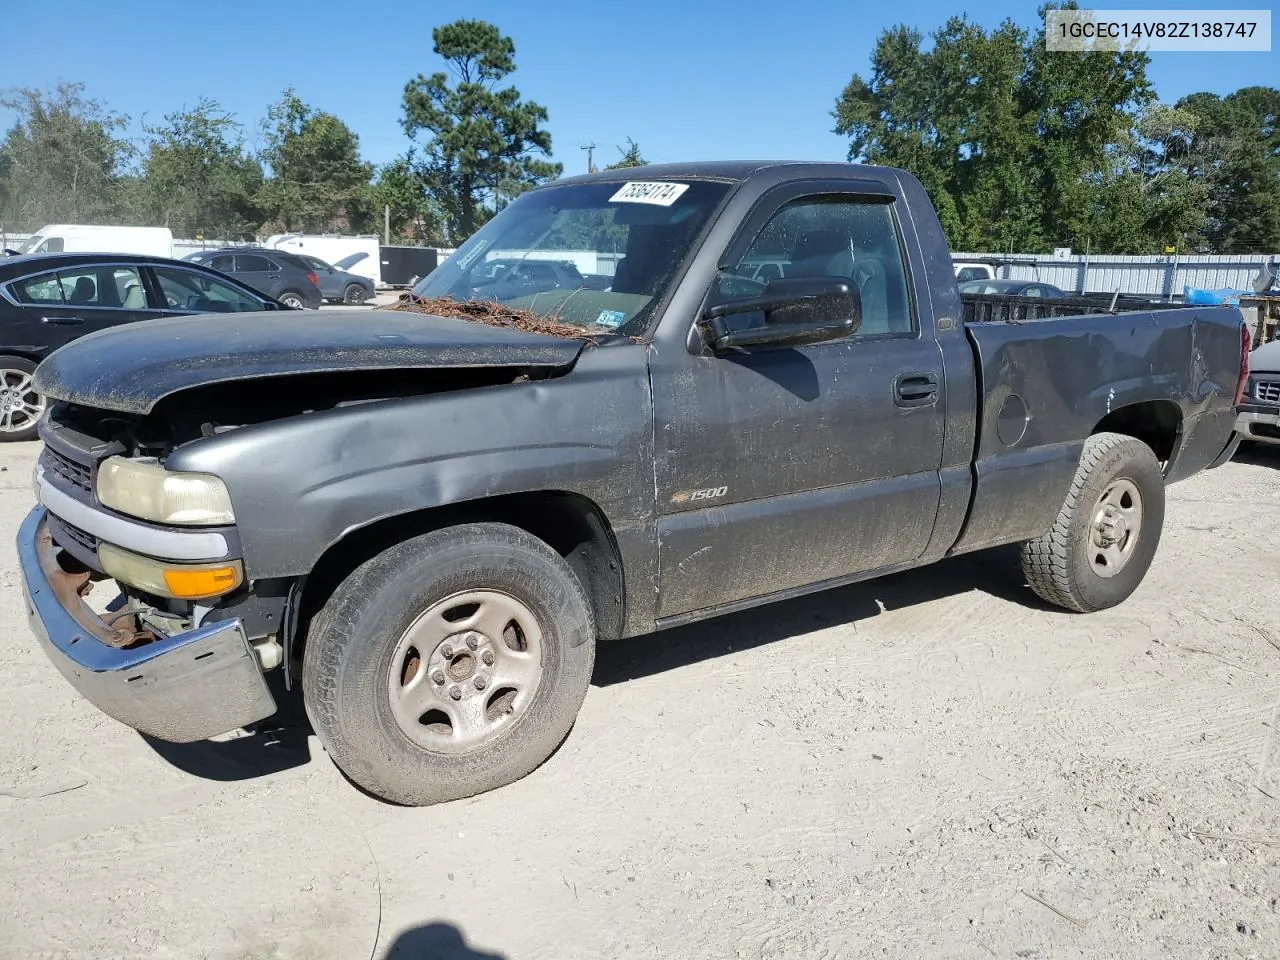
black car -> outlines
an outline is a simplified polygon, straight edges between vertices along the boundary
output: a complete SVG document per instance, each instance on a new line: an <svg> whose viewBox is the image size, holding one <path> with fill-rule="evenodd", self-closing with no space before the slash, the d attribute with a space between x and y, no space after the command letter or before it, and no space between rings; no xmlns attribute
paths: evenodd
<svg viewBox="0 0 1280 960"><path fill-rule="evenodd" d="M75 253L16 256L0 260L0 442L32 439L46 399L32 389L32 375L38 363L52 351L84 335L109 327L152 318L185 314L281 310L284 305L233 279L198 264L140 255Z"/></svg>
<svg viewBox="0 0 1280 960"><path fill-rule="evenodd" d="M496 258L485 262L473 271L471 277L472 288L481 296L502 300L560 289L570 290L583 289L604 290L609 286L611 278L598 276L584 276L572 262L524 258Z"/></svg>
<svg viewBox="0 0 1280 960"><path fill-rule="evenodd" d="M316 271L297 255L263 248L236 248L199 251L185 256L184 261L202 264L238 280L294 309L307 308L318 309L323 299Z"/></svg>
<svg viewBox="0 0 1280 960"><path fill-rule="evenodd" d="M1044 282L1006 279L981 279L960 283L961 294L974 294L1053 298L1062 298L1070 296L1056 286Z"/></svg>

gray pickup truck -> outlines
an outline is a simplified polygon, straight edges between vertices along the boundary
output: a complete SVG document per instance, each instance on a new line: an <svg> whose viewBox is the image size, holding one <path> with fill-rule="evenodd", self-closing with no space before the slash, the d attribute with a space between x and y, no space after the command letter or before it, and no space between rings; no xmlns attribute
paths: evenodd
<svg viewBox="0 0 1280 960"><path fill-rule="evenodd" d="M525 289L501 307L526 318L504 326L405 311L239 314L156 320L91 334L53 353L37 370L37 387L52 399L34 482L39 502L21 527L18 546L33 630L60 672L99 709L152 737L182 742L209 737L268 718L282 689L298 685L314 731L340 769L368 791L405 805L469 796L518 779L539 765L568 734L591 680L595 645L1005 544L1021 543L1022 575L1038 597L1071 611L1092 612L1121 602L1142 582L1160 541L1166 485L1231 458L1236 410L1247 376L1248 338L1238 309L1214 307L1099 313L1022 322L967 322L941 227L919 182L897 170L833 163L704 163L631 169L560 181L520 196L415 288L414 300L477 306L485 288L471 282L492 257L596 255L609 289ZM92 583L112 579L122 592L98 613L83 598ZM759 262L779 265L767 282L754 276Z"/></svg>

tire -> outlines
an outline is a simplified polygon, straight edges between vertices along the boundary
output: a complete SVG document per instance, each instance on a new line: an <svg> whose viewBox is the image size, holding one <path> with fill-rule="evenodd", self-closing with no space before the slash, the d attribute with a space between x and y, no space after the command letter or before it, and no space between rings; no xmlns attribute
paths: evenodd
<svg viewBox="0 0 1280 960"><path fill-rule="evenodd" d="M523 530L500 523L475 523L440 529L394 546L361 565L341 584L313 620L303 655L302 686L306 712L325 750L347 777L374 795L403 805L424 805L471 796L513 782L537 768L568 735L586 693L594 661L595 629L590 607L580 581L558 553ZM520 670L528 676L519 686L502 686ZM516 607L524 610L515 621L502 619ZM455 670L468 657L473 673Z"/></svg>
<svg viewBox="0 0 1280 960"><path fill-rule="evenodd" d="M281 302L291 309L306 309L306 302L302 295L294 291L284 291L278 298Z"/></svg>
<svg viewBox="0 0 1280 960"><path fill-rule="evenodd" d="M47 405L46 397L29 388L37 364L23 357L5 355L0 357L0 442L15 442L28 441L36 438L38 425Z"/></svg>
<svg viewBox="0 0 1280 960"><path fill-rule="evenodd" d="M369 298L367 291L360 284L352 283L347 285L344 291L343 302L346 304L361 304L367 301Z"/></svg>
<svg viewBox="0 0 1280 960"><path fill-rule="evenodd" d="M1165 484L1160 464L1151 448L1136 438L1114 433L1101 433L1088 437L1069 494L1049 533L1021 545L1022 570L1028 584L1038 596L1049 603L1076 612L1093 612L1115 606L1128 598L1141 583L1150 566L1159 543L1165 510Z"/></svg>

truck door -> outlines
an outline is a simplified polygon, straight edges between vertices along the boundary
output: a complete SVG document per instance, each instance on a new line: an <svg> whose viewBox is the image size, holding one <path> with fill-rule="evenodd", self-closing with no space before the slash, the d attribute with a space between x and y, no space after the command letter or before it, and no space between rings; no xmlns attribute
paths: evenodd
<svg viewBox="0 0 1280 960"><path fill-rule="evenodd" d="M759 261L778 263L785 277L834 276L854 280L861 294L861 326L844 339L798 347L750 347L720 357L701 349L695 332L686 351L654 351L652 358L660 577L659 618L672 616L914 561L928 546L939 504L945 404L942 355L931 329L925 334L916 311L894 198L852 191L847 183L818 191L795 184L775 190L756 206L726 250L709 303L758 294L765 285L749 278ZM762 314L740 314L734 322L763 323Z"/></svg>

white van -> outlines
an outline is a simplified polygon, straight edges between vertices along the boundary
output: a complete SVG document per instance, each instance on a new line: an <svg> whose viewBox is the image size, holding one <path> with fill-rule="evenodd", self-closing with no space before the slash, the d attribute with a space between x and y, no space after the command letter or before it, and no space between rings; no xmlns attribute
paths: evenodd
<svg viewBox="0 0 1280 960"><path fill-rule="evenodd" d="M68 252L123 253L169 257L173 256L173 237L170 229L161 227L135 227L68 224L45 225L18 248L19 254Z"/></svg>
<svg viewBox="0 0 1280 960"><path fill-rule="evenodd" d="M990 280L996 278L995 266L987 262L953 261L954 272L958 283L963 283L978 280Z"/></svg>

